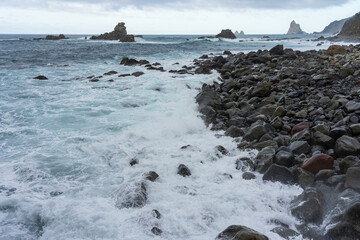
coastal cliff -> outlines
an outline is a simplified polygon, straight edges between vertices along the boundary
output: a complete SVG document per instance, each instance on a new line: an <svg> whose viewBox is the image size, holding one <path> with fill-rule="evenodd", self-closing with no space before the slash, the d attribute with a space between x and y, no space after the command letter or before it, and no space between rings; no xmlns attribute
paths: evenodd
<svg viewBox="0 0 360 240"><path fill-rule="evenodd" d="M357 14L346 21L343 26L341 32L337 35L340 37L341 37L360 38L360 13L357 13Z"/></svg>
<svg viewBox="0 0 360 240"><path fill-rule="evenodd" d="M344 23L349 19L347 18L345 19L339 20L331 22L328 26L325 27L323 31L319 32L314 32L314 34L338 34L342 29L344 25Z"/></svg>

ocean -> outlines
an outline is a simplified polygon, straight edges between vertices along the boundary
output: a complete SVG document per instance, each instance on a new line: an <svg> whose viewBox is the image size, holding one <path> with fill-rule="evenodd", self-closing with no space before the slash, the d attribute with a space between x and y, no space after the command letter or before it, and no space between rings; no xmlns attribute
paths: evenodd
<svg viewBox="0 0 360 240"><path fill-rule="evenodd" d="M235 161L242 157L254 158L256 150L239 151L236 140L224 136L224 132L215 132L205 125L197 109L195 98L203 84L219 81L219 74L215 72L209 75L181 75L167 72L192 64L194 59L204 54L222 54L226 49L234 53L269 49L278 44L298 50L326 49L330 43L317 46L318 42L311 41L312 35L283 39L286 35L269 35L269 39L259 35L250 35L234 40L204 39L199 41L198 36L149 35L136 39L137 43L122 43L114 41L96 41L86 40L84 35L69 35L70 39L55 41L33 41L39 35L0 35L0 239L116 239L127 240L142 239L196 240L213 239L229 225L244 225L265 234L271 239L283 239L271 230L276 226L275 220L279 220L294 229L297 221L291 214L288 207L291 200L302 192L301 187L263 181L259 173L254 180L242 180L243 170L236 170ZM148 171L155 171L160 177L154 182L146 181L147 197L146 203L143 207L131 208L121 207L121 203L135 194ZM119 64L123 57L147 60L152 63L159 62L166 72L148 70L142 66L124 66ZM178 164L185 164L191 171L192 176L184 177L177 175ZM145 72L142 76L117 77L121 74L130 74L137 71ZM220 145L227 149L229 154L223 155L216 149ZM90 82L88 76L103 76L96 82ZM32 79L39 75L47 76L47 81ZM151 230L155 227L161 230L161 235L155 235ZM102 75L110 71L117 71L118 75ZM139 162L133 166L128 163L135 159ZM160 213L162 217L156 217L155 209Z"/></svg>

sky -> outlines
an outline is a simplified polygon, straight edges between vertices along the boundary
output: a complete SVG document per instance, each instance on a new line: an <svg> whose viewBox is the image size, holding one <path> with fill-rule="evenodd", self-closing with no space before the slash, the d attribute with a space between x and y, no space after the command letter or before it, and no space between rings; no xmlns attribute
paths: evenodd
<svg viewBox="0 0 360 240"><path fill-rule="evenodd" d="M281 34L286 33L292 20L300 24L303 31L310 33L316 31L320 31L332 21L350 17L360 11L360 0L216 0L93 0L0 0L0 34L61 34L98 34L111 31L118 22L125 22L129 34L216 34L223 29L242 30L247 34Z"/></svg>

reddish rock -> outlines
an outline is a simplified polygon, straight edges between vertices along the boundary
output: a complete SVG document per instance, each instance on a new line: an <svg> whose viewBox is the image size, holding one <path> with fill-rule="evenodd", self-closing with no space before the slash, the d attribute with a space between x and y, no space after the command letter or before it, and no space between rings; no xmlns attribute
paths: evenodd
<svg viewBox="0 0 360 240"><path fill-rule="evenodd" d="M303 123L300 123L294 126L291 131L291 135L297 134L296 133L308 128L310 128L310 124L306 122L301 122Z"/></svg>
<svg viewBox="0 0 360 240"><path fill-rule="evenodd" d="M331 45L325 52L329 55L333 55L331 56L338 54L342 54L342 55L347 53L346 49L342 46L338 45Z"/></svg>
<svg viewBox="0 0 360 240"><path fill-rule="evenodd" d="M323 169L332 169L333 167L334 162L334 158L326 154L318 154L314 156L305 160L301 165L301 168L310 172L315 173Z"/></svg>

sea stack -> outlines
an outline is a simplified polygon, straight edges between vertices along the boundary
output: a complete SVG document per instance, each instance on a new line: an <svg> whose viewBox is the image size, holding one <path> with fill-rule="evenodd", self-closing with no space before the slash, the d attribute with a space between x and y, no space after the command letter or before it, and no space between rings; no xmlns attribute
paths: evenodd
<svg viewBox="0 0 360 240"><path fill-rule="evenodd" d="M360 38L360 13L357 13L357 14L346 21L343 26L341 31L338 35L339 37L350 38Z"/></svg>
<svg viewBox="0 0 360 240"><path fill-rule="evenodd" d="M292 34L304 34L304 33L301 28L300 25L301 24L298 24L293 20L290 25L290 27L287 34L289 35Z"/></svg>
<svg viewBox="0 0 360 240"><path fill-rule="evenodd" d="M105 33L98 36L93 36L89 39L94 40L118 40L121 42L135 42L135 38L134 35L129 35L126 30L125 23L123 22L119 22L115 27L113 31L109 33Z"/></svg>
<svg viewBox="0 0 360 240"><path fill-rule="evenodd" d="M214 37L221 38L236 39L236 37L234 33L229 29L224 29L221 31L222 32L218 34Z"/></svg>

